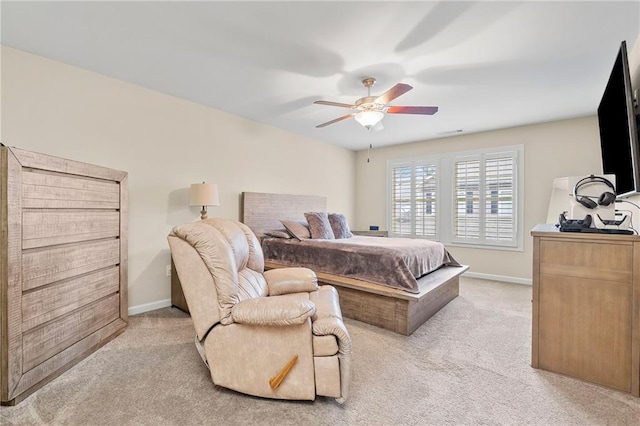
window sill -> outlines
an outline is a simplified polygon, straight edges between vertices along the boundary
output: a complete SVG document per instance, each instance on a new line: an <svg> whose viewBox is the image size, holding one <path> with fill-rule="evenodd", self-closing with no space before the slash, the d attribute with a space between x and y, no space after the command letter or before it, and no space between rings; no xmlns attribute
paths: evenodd
<svg viewBox="0 0 640 426"><path fill-rule="evenodd" d="M523 252L525 248L517 246L508 246L490 245L474 244L472 243L454 242L443 243L448 247L459 247L472 249L476 249L506 251Z"/></svg>
<svg viewBox="0 0 640 426"><path fill-rule="evenodd" d="M415 236L405 235L389 234L389 237L396 238L423 239L433 241L441 242L447 247L460 247L474 249L485 249L492 250L505 251L524 252L524 247L520 246L510 246L488 245L470 243L460 242L445 241L436 237Z"/></svg>

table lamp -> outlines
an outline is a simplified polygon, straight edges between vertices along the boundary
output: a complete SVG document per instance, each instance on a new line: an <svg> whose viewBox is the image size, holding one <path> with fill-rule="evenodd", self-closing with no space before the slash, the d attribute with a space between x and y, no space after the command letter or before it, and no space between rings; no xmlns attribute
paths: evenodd
<svg viewBox="0 0 640 426"><path fill-rule="evenodd" d="M203 182L201 183L191 184L189 194L190 206L202 206L201 215L201 219L203 220L207 218L207 213L206 206L220 206L219 200L217 184L210 184Z"/></svg>

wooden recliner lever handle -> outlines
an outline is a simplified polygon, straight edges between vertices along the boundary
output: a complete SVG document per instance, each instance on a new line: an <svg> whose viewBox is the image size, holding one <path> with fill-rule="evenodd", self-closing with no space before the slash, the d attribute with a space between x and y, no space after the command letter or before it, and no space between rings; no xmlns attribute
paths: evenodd
<svg viewBox="0 0 640 426"><path fill-rule="evenodd" d="M277 375L269 379L269 384L272 389L277 389L280 385L298 359L298 355L294 355L292 358L283 368Z"/></svg>

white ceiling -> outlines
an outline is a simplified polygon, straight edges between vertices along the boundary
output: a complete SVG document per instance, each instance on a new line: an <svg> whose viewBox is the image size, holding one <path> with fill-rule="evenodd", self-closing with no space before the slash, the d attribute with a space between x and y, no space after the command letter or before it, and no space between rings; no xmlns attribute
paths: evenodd
<svg viewBox="0 0 640 426"><path fill-rule="evenodd" d="M2 44L255 120L350 149L363 150L371 143L376 147L437 138L458 129L468 133L594 114L622 39L631 47L640 32L640 1L499 2L302 2L16 2L2 1ZM384 130L371 133L351 119L317 130L316 125L348 113L345 109L311 104L319 99L350 103L367 94L360 81L363 76L374 76L378 81L371 94L380 94L400 81L415 87L390 105L436 105L441 108L435 116L389 115L383 119Z"/></svg>

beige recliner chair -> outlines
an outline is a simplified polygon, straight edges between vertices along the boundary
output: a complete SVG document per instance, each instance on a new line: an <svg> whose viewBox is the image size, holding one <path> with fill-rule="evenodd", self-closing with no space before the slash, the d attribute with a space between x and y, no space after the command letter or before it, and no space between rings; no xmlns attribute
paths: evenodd
<svg viewBox="0 0 640 426"><path fill-rule="evenodd" d="M276 269L264 272L264 258L259 242L250 229L244 224L226 219L206 219L201 221L175 227L168 237L173 259L196 331L196 346L210 370L213 382L217 385L260 397L287 399L314 400L316 395L335 397L338 402L344 402L348 394L350 375L351 341L343 322L336 290L330 286L318 287L315 273L307 268L292 268Z"/></svg>

